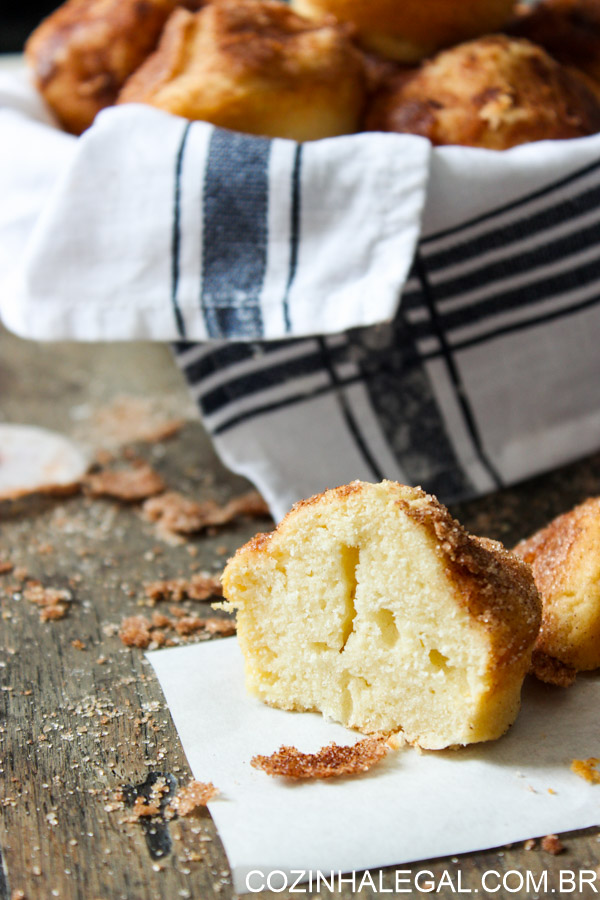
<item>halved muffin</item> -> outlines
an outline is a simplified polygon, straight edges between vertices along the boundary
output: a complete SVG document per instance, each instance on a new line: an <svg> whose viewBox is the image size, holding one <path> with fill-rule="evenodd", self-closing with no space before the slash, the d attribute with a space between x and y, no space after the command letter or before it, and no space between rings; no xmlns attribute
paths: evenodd
<svg viewBox="0 0 600 900"><path fill-rule="evenodd" d="M527 671L540 620L540 602L530 568L496 542L470 536L435 498L418 489L387 481L376 485L355 481L297 504L273 533L256 536L229 561L223 576L223 590L230 607L237 610L238 636L245 659L247 688L266 703L289 710L318 710L331 719L367 733L403 731L406 739L430 750L498 738L514 720L519 709L521 684Z"/></svg>

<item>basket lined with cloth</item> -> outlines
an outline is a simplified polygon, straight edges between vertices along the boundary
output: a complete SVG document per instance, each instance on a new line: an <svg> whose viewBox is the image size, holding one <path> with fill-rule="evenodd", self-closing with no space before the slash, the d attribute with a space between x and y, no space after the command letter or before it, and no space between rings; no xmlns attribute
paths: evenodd
<svg viewBox="0 0 600 900"><path fill-rule="evenodd" d="M176 356L225 464L254 481L278 519L296 499L349 480L391 478L425 487L447 502L482 494L593 451L600 447L599 363L600 309L600 136L524 145L502 153L461 147L434 147L418 136L370 133L303 144L244 136L134 105L107 109L79 140L57 130L24 77L5 76L0 88L2 210L0 214L0 314L8 328L33 339L121 340L150 339L174 342Z"/></svg>

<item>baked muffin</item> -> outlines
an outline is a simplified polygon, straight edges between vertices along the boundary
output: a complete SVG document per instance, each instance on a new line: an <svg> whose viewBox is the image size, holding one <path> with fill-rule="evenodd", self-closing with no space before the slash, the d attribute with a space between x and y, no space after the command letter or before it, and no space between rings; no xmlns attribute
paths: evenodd
<svg viewBox="0 0 600 900"><path fill-rule="evenodd" d="M68 0L44 20L30 36L25 49L27 61L33 72L37 87L66 130L78 134L89 127L100 110L114 103L125 80L144 60L155 47L165 22L178 4L178 0Z"/></svg>
<svg viewBox="0 0 600 900"><path fill-rule="evenodd" d="M552 521L548 526L517 545L514 552L531 565L534 577L542 599L543 608L541 629L536 643L536 651L576 671L592 670L600 667L600 498L592 498Z"/></svg>
<svg viewBox="0 0 600 900"><path fill-rule="evenodd" d="M407 63L414 63L444 47L487 33L498 30L508 21L515 4L513 0L424 0L343 0L291 0L292 6L301 14L318 19L331 13L340 21L354 23L365 47L383 56Z"/></svg>
<svg viewBox="0 0 600 900"><path fill-rule="evenodd" d="M356 481L297 504L273 533L257 535L228 562L222 580L227 609L237 609L238 638L245 658L247 689L268 704L290 710L317 710L333 720L366 733L402 731L407 739L429 750L493 739L505 732L518 714L521 688L539 626L540 602L529 567L496 542L470 536L437 500L420 489L389 482L370 484Z"/></svg>
<svg viewBox="0 0 600 900"><path fill-rule="evenodd" d="M127 82L118 102L144 102L188 119L208 121L216 125L247 133L305 141L354 132L358 128L365 102L365 74L361 53L352 45L347 28L333 24L321 25L299 17L278 0L216 0L195 15L178 9L169 20L157 50Z"/></svg>
<svg viewBox="0 0 600 900"><path fill-rule="evenodd" d="M600 82L600 0L544 0L534 6L522 4L517 10L518 14L508 27L507 32L515 36L526 38L543 47L551 56L564 65L573 67L582 71L596 82Z"/></svg>
<svg viewBox="0 0 600 900"><path fill-rule="evenodd" d="M437 145L454 144L502 150L524 143L547 139L563 139L590 135L600 130L600 100L582 79L556 62L542 49L525 40L493 35L444 51L412 73L400 76L375 96L367 116L367 129L416 134L426 137Z"/></svg>

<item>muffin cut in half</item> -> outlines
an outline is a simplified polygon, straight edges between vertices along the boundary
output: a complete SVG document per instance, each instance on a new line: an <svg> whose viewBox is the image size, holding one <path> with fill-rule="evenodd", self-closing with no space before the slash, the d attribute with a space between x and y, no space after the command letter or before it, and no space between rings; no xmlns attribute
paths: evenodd
<svg viewBox="0 0 600 900"><path fill-rule="evenodd" d="M408 740L430 750L498 738L510 725L519 711L521 684L528 668L540 621L540 601L529 566L495 542L470 536L437 500L419 489L387 481L376 485L356 481L297 504L273 533L257 535L228 562L222 581L228 608L237 610L238 636L245 659L247 689L269 704L289 710L314 710L365 733L402 731Z"/></svg>

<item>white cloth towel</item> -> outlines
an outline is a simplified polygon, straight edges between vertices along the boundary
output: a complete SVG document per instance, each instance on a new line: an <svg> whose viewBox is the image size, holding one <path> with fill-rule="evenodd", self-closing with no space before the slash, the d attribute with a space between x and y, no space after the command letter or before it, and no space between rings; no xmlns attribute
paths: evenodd
<svg viewBox="0 0 600 900"><path fill-rule="evenodd" d="M299 145L288 140L269 140L226 132L205 123L190 123L149 107L130 105L105 110L79 140L31 118L36 99L24 81L6 76L0 86L0 169L3 173L3 232L13 232L2 267L1 314L7 326L21 335L38 339L125 340L129 339L250 340L335 332L392 318L414 254L425 195L431 147L421 138L384 135L359 135Z"/></svg>

